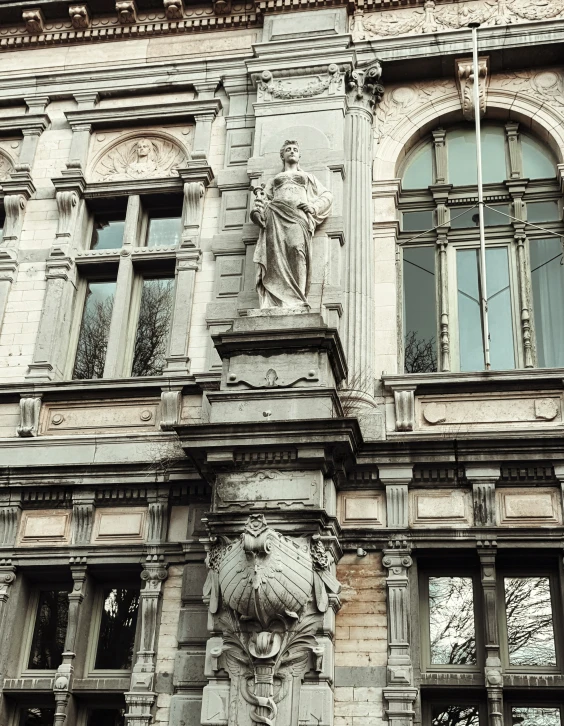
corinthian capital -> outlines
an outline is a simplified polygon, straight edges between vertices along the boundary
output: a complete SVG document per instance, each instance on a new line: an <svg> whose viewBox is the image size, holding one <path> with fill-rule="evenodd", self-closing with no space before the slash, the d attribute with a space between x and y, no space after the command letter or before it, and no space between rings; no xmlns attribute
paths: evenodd
<svg viewBox="0 0 564 726"><path fill-rule="evenodd" d="M352 70L347 73L346 80L346 88L350 106L355 106L361 105L368 110L372 111L375 105L379 103L384 93L384 89L380 82L382 71L381 62L376 60L365 68Z"/></svg>

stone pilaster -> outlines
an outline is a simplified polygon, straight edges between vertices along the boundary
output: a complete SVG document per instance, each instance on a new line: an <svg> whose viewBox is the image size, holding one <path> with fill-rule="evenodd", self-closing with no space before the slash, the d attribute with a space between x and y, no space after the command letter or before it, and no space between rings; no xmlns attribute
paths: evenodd
<svg viewBox="0 0 564 726"><path fill-rule="evenodd" d="M381 98L384 89L379 82L381 71L380 62L376 62L364 69L358 69L349 73L346 79L348 102L345 131L346 171L344 209L346 239L343 299L344 306L342 338L348 365L348 387L373 396L373 362L375 349L374 332L374 308L375 258L372 234L372 125L374 108Z"/></svg>
<svg viewBox="0 0 564 726"><path fill-rule="evenodd" d="M382 563L388 570L387 580L388 642L387 685L383 693L387 704L386 713L391 726L408 726L413 723L414 714L413 705L418 692L413 686L413 677L410 646L410 621L409 582L408 571L412 564L411 551L406 540L393 540L388 543L388 548L384 549Z"/></svg>
<svg viewBox="0 0 564 726"><path fill-rule="evenodd" d="M387 515L386 526L390 529L404 529L408 527L409 516L408 507L408 486L413 477L413 467L410 465L388 465L380 464L378 471L379 478L385 486L386 494L386 507Z"/></svg>
<svg viewBox="0 0 564 726"><path fill-rule="evenodd" d="M497 546L495 541L478 541L478 554L480 559L481 581L484 612L486 662L484 670L488 702L488 726L503 726L503 677L501 667L498 627L498 615L496 591L496 552Z"/></svg>

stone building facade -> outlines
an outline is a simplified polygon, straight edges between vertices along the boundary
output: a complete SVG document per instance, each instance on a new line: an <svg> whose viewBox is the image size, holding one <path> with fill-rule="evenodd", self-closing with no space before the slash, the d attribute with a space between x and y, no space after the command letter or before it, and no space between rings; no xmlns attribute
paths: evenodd
<svg viewBox="0 0 564 726"><path fill-rule="evenodd" d="M564 726L563 414L564 298L562 198L564 173L564 7L561 0L375 1L283 0L93 0L89 4L26 0L0 3L0 407L0 725L5 726L412 726ZM484 371L480 312L474 114L483 124L487 291L492 367ZM267 306L259 295L274 260L308 304ZM474 105L470 23L479 23L479 109ZM275 218L277 179L287 187Z"/></svg>

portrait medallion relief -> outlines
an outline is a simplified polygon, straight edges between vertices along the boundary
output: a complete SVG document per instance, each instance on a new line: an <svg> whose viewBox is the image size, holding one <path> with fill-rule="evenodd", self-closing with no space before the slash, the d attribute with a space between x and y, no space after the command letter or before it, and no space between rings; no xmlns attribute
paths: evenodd
<svg viewBox="0 0 564 726"><path fill-rule="evenodd" d="M189 155L174 142L160 137L147 135L126 140L112 147L95 165L93 175L94 181L111 181L156 178L176 175L178 167L183 166Z"/></svg>

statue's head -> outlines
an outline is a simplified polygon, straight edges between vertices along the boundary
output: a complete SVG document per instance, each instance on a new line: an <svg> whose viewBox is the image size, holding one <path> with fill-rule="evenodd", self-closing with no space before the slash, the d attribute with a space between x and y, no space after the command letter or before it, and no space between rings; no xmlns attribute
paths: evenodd
<svg viewBox="0 0 564 726"><path fill-rule="evenodd" d="M144 158L149 156L151 151L151 144L149 140L145 139L140 139L135 146L135 150L138 158Z"/></svg>
<svg viewBox="0 0 564 726"><path fill-rule="evenodd" d="M289 163L297 163L299 166L300 153L299 144L297 140L286 140L282 146L280 150L280 156L282 160L284 169L288 161Z"/></svg>

